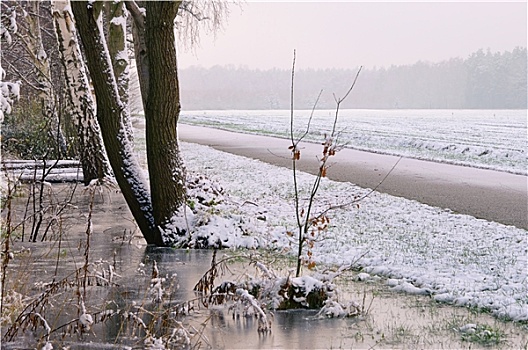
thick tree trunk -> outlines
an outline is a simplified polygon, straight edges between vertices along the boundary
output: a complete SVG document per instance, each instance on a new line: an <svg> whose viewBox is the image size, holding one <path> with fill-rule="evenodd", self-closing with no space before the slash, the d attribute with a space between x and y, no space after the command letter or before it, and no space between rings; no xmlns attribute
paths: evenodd
<svg viewBox="0 0 528 350"><path fill-rule="evenodd" d="M184 164L179 151L176 129L180 110L180 102L174 29L174 21L181 3L177 1L151 2L146 3L146 18L133 1L127 1L126 5L134 20L134 46L142 99L146 122L147 155L150 178L151 195L156 223L160 227L165 244L170 245L177 245L187 229L187 224L185 220L185 200L186 196Z"/></svg>
<svg viewBox="0 0 528 350"><path fill-rule="evenodd" d="M88 78L82 58L72 14L69 9L70 0L57 0L52 2L55 31L59 45L59 50L65 70L66 85L70 106L71 116L76 128L79 141L79 153L83 171L84 183L89 184L91 180L97 179L101 180L112 176L110 166L106 157L106 153L100 133L99 125L96 118L95 107L95 102L91 93Z"/></svg>
<svg viewBox="0 0 528 350"><path fill-rule="evenodd" d="M103 138L114 174L130 209L147 243L161 246L165 244L155 223L152 213L152 207L147 187L141 175L141 171L134 154L133 146L128 139L128 133L126 125L127 109L121 102L113 69L103 33L100 7L101 3L83 2L73 1L71 5L85 50L87 63L91 76L97 101L97 117L101 127Z"/></svg>
<svg viewBox="0 0 528 350"><path fill-rule="evenodd" d="M148 58L148 96L145 108L147 152L150 181L150 186L154 217L157 224L161 229L165 244L171 245L178 242L179 236L183 236L187 232L185 218L185 205L186 193L184 168L178 145L177 133L176 129L180 111L180 101L177 66L174 29L174 21L181 2L165 1L151 1L146 4L145 40Z"/></svg>

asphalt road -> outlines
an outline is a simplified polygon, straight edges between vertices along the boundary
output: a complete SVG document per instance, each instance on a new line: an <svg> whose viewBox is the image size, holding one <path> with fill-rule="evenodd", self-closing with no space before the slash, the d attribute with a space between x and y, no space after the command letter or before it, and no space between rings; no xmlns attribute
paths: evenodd
<svg viewBox="0 0 528 350"><path fill-rule="evenodd" d="M343 149L333 158L331 166L328 171L328 177L333 180L353 183L364 188L373 188L379 185L377 191L414 200L433 206L450 209L455 212L505 224L528 230L528 217L527 176L517 175L501 172L398 157L348 149ZM263 161L271 164L291 168L291 158L288 146L292 143L286 139L237 133L215 129L179 124L178 129L180 141L210 146L218 150ZM298 169L314 174L318 168L317 156L323 151L321 145L303 142L301 152L302 161L298 163Z"/></svg>

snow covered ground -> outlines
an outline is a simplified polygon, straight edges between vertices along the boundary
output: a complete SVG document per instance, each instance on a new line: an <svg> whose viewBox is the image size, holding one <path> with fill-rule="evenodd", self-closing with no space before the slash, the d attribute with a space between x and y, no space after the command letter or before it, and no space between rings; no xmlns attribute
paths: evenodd
<svg viewBox="0 0 528 350"><path fill-rule="evenodd" d="M350 147L356 149L470 166L492 169L527 175L527 169L527 116L525 110L340 110L337 130L341 130L340 141ZM289 137L290 123L290 111L182 111L181 122L194 125L200 125L247 133ZM319 142L321 135L331 130L335 111L331 110L317 110L314 115L308 140ZM295 127L298 132L304 131L311 111L295 111Z"/></svg>
<svg viewBox="0 0 528 350"><path fill-rule="evenodd" d="M378 276L386 277L388 286L396 291L430 295L436 300L462 306L487 308L496 316L519 320L528 320L528 281L527 277L528 231L453 213L447 210L428 206L414 201L375 192L356 205L330 212L330 227L312 249L315 262L340 265L353 263L363 267L362 279ZM207 213L194 217L202 223L195 233L195 238L207 239L212 244L221 241L223 247L265 247L288 251L294 255L295 242L286 232L295 230L292 178L291 171L258 161L221 152L205 146L183 143L182 148L189 174L206 174L212 188L220 186L226 194L223 202L214 206L215 213ZM345 203L356 196L361 196L368 191L348 183L339 183L324 179L317 200L319 210L323 210L331 204ZM299 179L305 192L315 180L312 175L301 173Z"/></svg>

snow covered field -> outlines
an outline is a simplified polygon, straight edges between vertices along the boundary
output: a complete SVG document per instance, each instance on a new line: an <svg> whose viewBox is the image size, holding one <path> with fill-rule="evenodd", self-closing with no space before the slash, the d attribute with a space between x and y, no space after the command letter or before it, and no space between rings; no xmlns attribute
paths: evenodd
<svg viewBox="0 0 528 350"><path fill-rule="evenodd" d="M340 265L354 263L363 267L363 278L386 277L388 285L394 290L410 293L431 295L434 299L456 305L487 308L496 316L517 320L528 320L528 286L527 271L528 241L527 231L450 212L405 199L375 192L359 203L359 208L353 206L331 212L330 227L313 249L314 258L319 264L323 263ZM213 243L221 241L224 247L266 247L293 252L295 244L286 231L295 229L291 171L261 162L221 152L205 146L183 143L182 148L189 174L205 174L211 181L211 186L221 186L225 192L225 200L215 206L218 212L194 218L205 225L198 227L194 235ZM319 211L327 208L329 204L344 203L357 195L361 196L367 191L351 184L334 182L324 178L317 202ZM300 173L300 180L306 190L311 186L314 176Z"/></svg>
<svg viewBox="0 0 528 350"><path fill-rule="evenodd" d="M376 152L497 170L527 175L527 116L525 110L342 110L339 115L338 128L341 142L351 148ZM290 111L182 111L181 122L189 124L213 127L240 132L285 137L289 137L290 119ZM335 110L320 110L315 112L308 140L319 142L323 133L331 131ZM310 111L295 111L295 128L299 133L305 131Z"/></svg>

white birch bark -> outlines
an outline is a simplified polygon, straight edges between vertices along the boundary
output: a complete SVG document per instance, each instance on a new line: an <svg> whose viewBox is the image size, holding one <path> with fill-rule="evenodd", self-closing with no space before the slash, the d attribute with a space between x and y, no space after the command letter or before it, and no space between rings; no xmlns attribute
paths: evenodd
<svg viewBox="0 0 528 350"><path fill-rule="evenodd" d="M99 125L96 116L95 100L91 92L88 77L81 53L69 0L57 0L52 2L54 25L58 40L60 53L65 69L65 74L69 100L71 106L70 111L77 130L80 148L80 154L85 184L94 179L104 179L112 176L111 168L107 159Z"/></svg>

